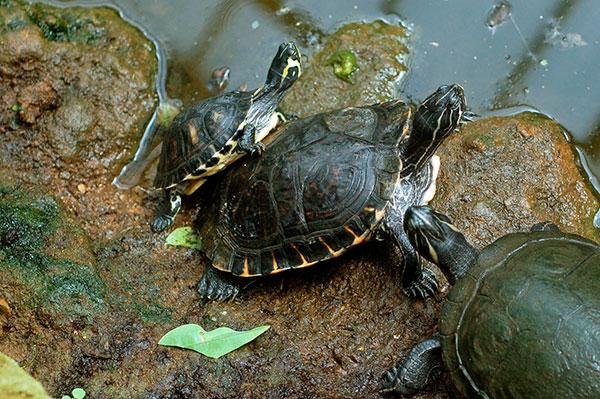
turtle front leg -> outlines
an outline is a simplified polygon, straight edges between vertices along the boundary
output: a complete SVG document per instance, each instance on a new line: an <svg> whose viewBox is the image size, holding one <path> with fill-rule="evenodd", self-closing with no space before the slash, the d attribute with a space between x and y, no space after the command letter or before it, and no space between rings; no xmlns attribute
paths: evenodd
<svg viewBox="0 0 600 399"><path fill-rule="evenodd" d="M429 297L435 293L438 289L438 284L436 276L431 270L424 268L422 259L412 245L405 232L400 221L396 223L386 223L385 230L399 248L403 255L403 276L402 283L405 294L410 297L425 298Z"/></svg>
<svg viewBox="0 0 600 399"><path fill-rule="evenodd" d="M181 207L181 197L176 190L166 190L164 200L158 215L155 217L151 223L151 227L154 232L160 232L168 228L173 224L175 216L179 211Z"/></svg>
<svg viewBox="0 0 600 399"><path fill-rule="evenodd" d="M423 389L427 384L432 373L435 369L442 368L443 364L441 354L441 345L439 337L435 336L427 340L421 342L411 349L407 357L388 370L383 376L384 383L381 391L397 393L405 395L410 395Z"/></svg>
<svg viewBox="0 0 600 399"><path fill-rule="evenodd" d="M241 287L241 283L240 278L237 278L228 273L220 271L209 265L205 270L198 285L198 291L201 297L207 299L221 301L234 298L238 294Z"/></svg>
<svg viewBox="0 0 600 399"><path fill-rule="evenodd" d="M256 155L260 156L264 150L264 144L260 142L256 142L256 138L255 134L257 129L251 124L246 124L242 130L240 140L239 138L238 148L242 151L252 156Z"/></svg>

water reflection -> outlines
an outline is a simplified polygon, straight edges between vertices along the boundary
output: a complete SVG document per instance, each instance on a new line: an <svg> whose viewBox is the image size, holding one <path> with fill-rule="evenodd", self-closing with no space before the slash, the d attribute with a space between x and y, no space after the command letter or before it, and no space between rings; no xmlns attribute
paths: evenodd
<svg viewBox="0 0 600 399"><path fill-rule="evenodd" d="M543 58L546 51L551 50L550 45L546 40L548 24L543 20L537 20L535 32L526 47L519 60L507 75L497 82L499 89L491 102L493 108L500 108L509 107L515 105L514 99L518 93L527 91L527 86L524 82L529 74L535 71L535 69L540 67L540 62ZM567 2L560 0L555 1L555 8L551 11L552 18L567 21L574 7ZM518 29L516 25L514 29Z"/></svg>
<svg viewBox="0 0 600 399"><path fill-rule="evenodd" d="M594 0L533 0L526 2L513 2L511 12L532 52L544 65L534 61L524 46L516 29L508 23L498 25L493 36L485 21L495 1L384 0L376 1L266 0L112 0L125 14L152 33L166 47L169 63L168 93L173 97L182 98L186 103L209 95L206 84L212 70L225 65L231 68L230 89L245 83L251 88L263 82L266 61L277 44L286 40L296 40L308 54L316 48L326 33L345 21L370 20L398 15L413 25L415 45L410 73L404 87L405 96L421 98L440 82L454 81L463 85L474 111L482 113L491 108L527 104L548 113L573 133L574 138L596 176L600 176L600 115L600 82L597 78L597 66L600 62L599 20L600 9ZM582 47L566 47L546 40L550 21L555 21L566 31L577 35L588 44ZM92 4L87 1L64 1L60 4Z"/></svg>

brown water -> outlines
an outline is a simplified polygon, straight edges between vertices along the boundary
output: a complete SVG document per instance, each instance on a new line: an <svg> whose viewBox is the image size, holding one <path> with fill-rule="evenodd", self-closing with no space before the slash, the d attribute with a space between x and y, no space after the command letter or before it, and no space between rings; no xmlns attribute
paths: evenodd
<svg viewBox="0 0 600 399"><path fill-rule="evenodd" d="M414 32L414 53L409 75L401 89L407 97L420 98L442 82L457 82L464 86L471 106L478 113L521 105L537 108L557 120L571 133L578 152L594 186L600 190L600 82L598 75L600 61L600 8L594 0L546 0L514 1L508 17L492 19L493 29L488 26L490 10L496 2L459 0L381 0L377 1L271 0L114 0L107 2L71 1L51 1L61 5L88 5L107 4L116 7L148 33L161 45L168 65L167 91L169 96L182 99L185 103L208 95L206 84L212 70L225 65L231 68L230 88L246 83L250 88L262 83L271 58L278 44L284 40L295 39L308 55L318 47L324 35L345 22L381 18L391 21L404 20Z"/></svg>

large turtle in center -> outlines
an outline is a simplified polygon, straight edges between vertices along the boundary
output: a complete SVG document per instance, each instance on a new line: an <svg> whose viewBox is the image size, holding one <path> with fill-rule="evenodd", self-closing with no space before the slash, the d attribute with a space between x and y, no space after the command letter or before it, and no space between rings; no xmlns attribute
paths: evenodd
<svg viewBox="0 0 600 399"><path fill-rule="evenodd" d="M201 210L199 234L202 239L203 250L212 263L205 271L199 285L200 296L222 300L235 295L243 278L266 275L308 266L340 255L350 248L366 241L375 235L390 237L403 253L404 270L403 285L409 295L426 297L438 288L434 274L422 266L402 227L403 214L411 204L425 204L433 197L440 159L433 154L443 140L459 126L465 107L463 88L455 84L440 87L415 109L399 100L364 107L348 108L316 115L288 123L270 144L262 157L247 160L226 176L215 191L217 195L209 207Z"/></svg>
<svg viewBox="0 0 600 399"><path fill-rule="evenodd" d="M469 398L498 399L526 398L531 399L566 398L571 399L600 398L600 246L580 236L564 233L551 223L537 223L530 232L508 234L480 251L471 246L447 217L426 206L408 208L404 222L409 239L421 255L440 266L453 285L442 308L438 334L416 345L404 359L386 373L384 390L410 394L424 388L433 369L445 367L455 388L461 395Z"/></svg>

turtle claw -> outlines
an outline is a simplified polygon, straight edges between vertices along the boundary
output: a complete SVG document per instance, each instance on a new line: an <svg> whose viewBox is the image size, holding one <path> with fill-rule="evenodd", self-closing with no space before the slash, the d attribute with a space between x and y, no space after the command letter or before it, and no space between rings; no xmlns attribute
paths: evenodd
<svg viewBox="0 0 600 399"><path fill-rule="evenodd" d="M382 377L383 381L381 385L380 392L383 393L395 393L405 395L409 395L415 393L418 389L418 387L412 387L408 381L405 381L406 367L404 367L402 363L398 363L386 371Z"/></svg>
<svg viewBox="0 0 600 399"><path fill-rule="evenodd" d="M170 215L161 214L154 218L154 219L151 223L151 227L154 232L159 232L163 231L168 228L172 225L174 221L174 217L168 216Z"/></svg>
<svg viewBox="0 0 600 399"><path fill-rule="evenodd" d="M265 146L263 143L259 142L249 145L244 145L241 141L238 145L238 146L242 151L251 156L261 156L265 148Z"/></svg>
<svg viewBox="0 0 600 399"><path fill-rule="evenodd" d="M431 296L438 290L439 286L435 274L430 270L425 268L421 272L410 285L404 288L404 292L407 296L412 297L419 298L423 299Z"/></svg>
<svg viewBox="0 0 600 399"><path fill-rule="evenodd" d="M198 285L198 292L203 299L219 301L223 301L234 298L239 293L240 287L233 279L233 277L225 276L223 272L216 271L212 266L208 266L208 268L204 273Z"/></svg>
<svg viewBox="0 0 600 399"><path fill-rule="evenodd" d="M265 147L265 146L263 143L259 142L251 146L249 150L249 155L254 156L261 156L264 151Z"/></svg>

